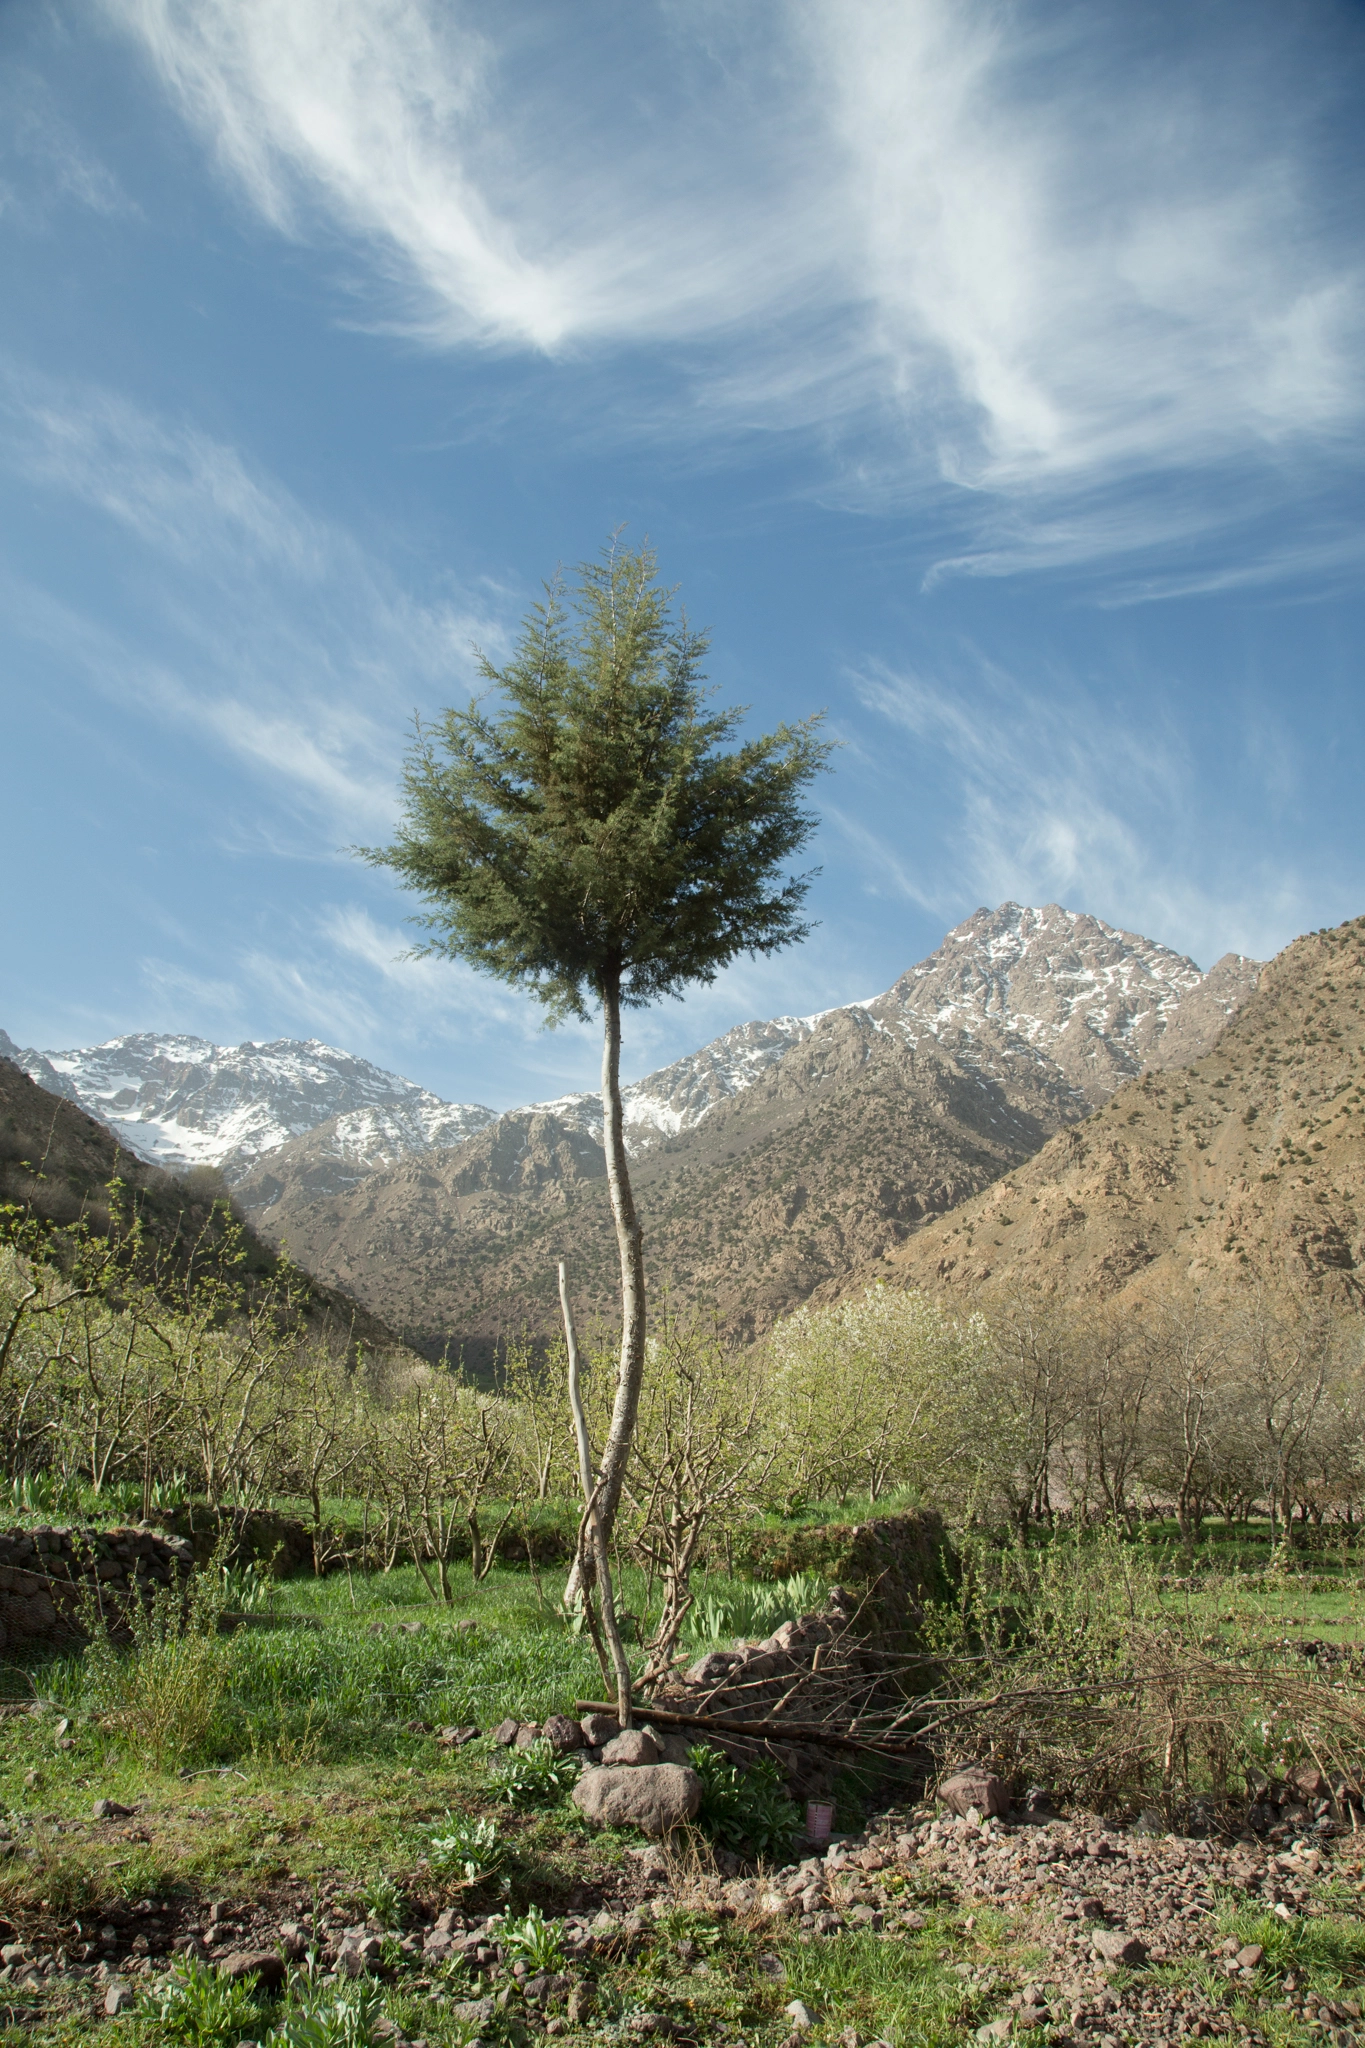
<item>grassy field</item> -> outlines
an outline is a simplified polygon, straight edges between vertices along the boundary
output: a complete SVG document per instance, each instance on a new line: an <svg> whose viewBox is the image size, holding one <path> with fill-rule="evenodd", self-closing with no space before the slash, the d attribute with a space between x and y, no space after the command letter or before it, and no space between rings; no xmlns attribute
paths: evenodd
<svg viewBox="0 0 1365 2048"><path fill-rule="evenodd" d="M0 1721L0 1799L8 1848L0 1848L0 1906L18 1942L90 1969L106 1927L139 1928L154 1960L218 1910L385 1926L387 1969L365 2024L382 2018L433 2048L462 2048L473 2028L454 2008L479 1991L464 1964L432 1968L401 1950L404 1927L450 1903L485 1912L628 1911L638 1892L637 1840L587 1830L563 1795L520 1808L501 1797L487 1740L443 1750L435 1735L445 1725L543 1718L602 1688L590 1647L558 1617L559 1574L498 1568L477 1588L457 1569L453 1608L437 1608L410 1567L385 1575L297 1579L260 1588L244 1624L188 1660L144 1654L134 1666L65 1659L2 1674L12 1708ZM950 1908L928 1890L920 1901L925 1925L890 1938L851 1930L814 1945L792 1931L683 1913L649 1924L591 1967L596 2006L580 2023L556 2022L566 2041L629 2042L662 2031L720 2047L775 2048L791 2031L782 2008L798 1997L816 2014L815 2042L884 2039L904 2048L963 2042L1032 1967L1027 1940L1006 1913ZM1207 1640L1359 1640L1363 1562L1352 1545L1273 1560L1256 1532L1217 1533L1189 1559L1159 1527L1128 1548L1144 1603ZM98 2036L115 2048L149 2048L172 2041L217 2048L278 2036L303 2048L340 2048L345 2035L302 2032L307 1986L278 2006L188 2000L162 2017L151 2006L158 1974L139 1980L143 2009L100 2019L103 1986L58 1965L40 1987L24 1987L19 1963L0 1979L0 2042L49 2048ZM1296 1931L1262 1923L1231 1895L1218 1908L1229 1932L1277 1944L1300 1989L1332 1995L1365 1981L1358 1891L1325 1889L1320 1914ZM465 1894L432 1871L431 1848L454 1816L491 1819L502 1857L495 1876ZM704 1592L699 1640L769 1628L782 1614L783 1590L715 1580ZM1322 2038L1290 2007L1256 2017L1257 2037L1291 2045ZM513 2046L544 2027L513 2005L476 2029ZM1036 1554L1074 1580L1060 1540ZM643 1612L646 1588L626 1574L625 1602ZM108 1821L91 1817L101 1798L133 1810ZM850 1786L841 1823L859 1822ZM788 1609L814 1589L787 1588Z"/></svg>

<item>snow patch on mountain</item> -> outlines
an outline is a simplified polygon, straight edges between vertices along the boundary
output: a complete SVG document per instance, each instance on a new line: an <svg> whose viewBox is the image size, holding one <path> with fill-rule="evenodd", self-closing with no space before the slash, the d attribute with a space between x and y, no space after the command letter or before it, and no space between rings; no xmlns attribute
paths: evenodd
<svg viewBox="0 0 1365 2048"><path fill-rule="evenodd" d="M451 1105L419 1085L318 1040L253 1042L226 1048L189 1035L135 1033L92 1047L56 1052L1 1048L39 1084L68 1098L109 1126L131 1153L172 1170L208 1164L235 1176L261 1155L333 1118L358 1119L341 1140L351 1157L389 1165L406 1152L457 1143L494 1118L482 1105Z"/></svg>
<svg viewBox="0 0 1365 2048"><path fill-rule="evenodd" d="M1083 1108L1104 1100L1123 1079L1162 1059L1162 1039L1171 1031L1171 1055L1188 1060L1255 986L1258 965L1229 955L1205 977L1195 962L1154 941L1056 905L1032 908L1011 903L975 912L882 995L811 1014L747 1022L623 1089L626 1143L634 1155L690 1129L774 1068L831 1017L858 1010L880 1031L896 1031L911 1042L953 1035L960 1058L989 1074L1001 1058L1028 1056L1058 1068ZM52 1092L66 1096L112 1127L132 1152L171 1168L210 1163L238 1180L266 1153L319 1127L319 1155L342 1161L358 1177L408 1156L458 1144L497 1119L482 1105L449 1103L406 1079L316 1040L256 1042L225 1048L188 1035L133 1033L96 1047L47 1053L18 1048L0 1031L0 1050ZM601 1143L603 1119L599 1094L584 1090L530 1106Z"/></svg>

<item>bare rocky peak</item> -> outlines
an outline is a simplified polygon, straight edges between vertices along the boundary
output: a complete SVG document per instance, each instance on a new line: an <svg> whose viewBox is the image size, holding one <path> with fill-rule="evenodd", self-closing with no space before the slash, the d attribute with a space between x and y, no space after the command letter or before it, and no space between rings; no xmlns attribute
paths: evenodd
<svg viewBox="0 0 1365 2048"><path fill-rule="evenodd" d="M1030 908L1009 902L992 911L983 907L953 930L935 952L904 975L869 1009L887 1022L1011 1036L1048 1055L1089 1104L1097 1104L1152 1060L1175 1018L1206 981L1196 962L1154 941L1058 905ZM1232 978L1227 976L1230 1009L1207 1001L1186 1035L1190 1058L1206 1048L1204 1033L1221 1028L1236 1003ZM1255 963L1246 962L1243 993L1254 984Z"/></svg>

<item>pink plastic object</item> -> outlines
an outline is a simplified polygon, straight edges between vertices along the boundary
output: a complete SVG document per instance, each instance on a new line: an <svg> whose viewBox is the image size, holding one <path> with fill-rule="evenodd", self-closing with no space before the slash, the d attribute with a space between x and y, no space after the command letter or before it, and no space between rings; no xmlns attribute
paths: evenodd
<svg viewBox="0 0 1365 2048"><path fill-rule="evenodd" d="M829 1840L832 1829L835 1809L832 1803L813 1800L808 1802L806 1810L806 1836L811 1843L823 1843Z"/></svg>

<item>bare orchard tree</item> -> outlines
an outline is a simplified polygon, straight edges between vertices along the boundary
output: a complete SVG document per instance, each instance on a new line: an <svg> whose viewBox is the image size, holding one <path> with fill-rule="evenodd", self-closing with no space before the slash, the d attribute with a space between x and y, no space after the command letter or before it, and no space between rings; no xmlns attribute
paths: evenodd
<svg viewBox="0 0 1365 2048"><path fill-rule="evenodd" d="M516 1514L517 1462L514 1453L514 1419L505 1403L442 1372L421 1368L410 1372L391 1392L381 1453L397 1521L415 1565L432 1598L446 1606L453 1602L450 1567L468 1543L473 1581L480 1584L495 1561L501 1539ZM490 1508L497 1519L491 1535L484 1524Z"/></svg>
<svg viewBox="0 0 1365 2048"><path fill-rule="evenodd" d="M648 1346L648 1367L631 1458L624 1483L629 1547L663 1593L662 1612L650 1645L643 1685L668 1671L683 1624L693 1604L692 1573L723 1533L754 1512L777 1449L764 1420L765 1378L756 1354L726 1353L711 1333L670 1320Z"/></svg>

